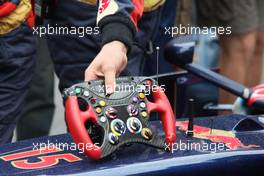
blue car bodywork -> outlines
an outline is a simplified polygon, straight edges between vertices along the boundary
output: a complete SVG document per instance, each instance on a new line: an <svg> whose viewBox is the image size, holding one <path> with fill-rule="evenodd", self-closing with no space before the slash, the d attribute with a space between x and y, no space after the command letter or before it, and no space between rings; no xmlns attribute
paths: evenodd
<svg viewBox="0 0 264 176"><path fill-rule="evenodd" d="M0 151L0 175L94 175L112 175L193 175L263 175L264 151L264 122L263 117L251 116L232 115L230 116L225 116L198 118L194 119L194 137L186 137L184 124L188 123L185 119L177 121L177 149L174 145L174 151L168 152L139 144L134 144L121 148L109 157L99 161L94 161L86 157L79 151L73 148L65 147L54 151L54 148L47 152L43 148L44 146L53 145L63 144L67 144L72 147L74 144L69 134L39 138L1 146ZM184 150L179 149L180 143L195 143L195 142L208 147L204 150L197 150L191 149L185 146ZM163 133L159 122L153 122L153 126L158 132ZM221 149L209 148L222 143L226 144ZM226 146L229 141L232 144L231 149ZM42 144L42 152L36 153L37 149L40 149Z"/></svg>

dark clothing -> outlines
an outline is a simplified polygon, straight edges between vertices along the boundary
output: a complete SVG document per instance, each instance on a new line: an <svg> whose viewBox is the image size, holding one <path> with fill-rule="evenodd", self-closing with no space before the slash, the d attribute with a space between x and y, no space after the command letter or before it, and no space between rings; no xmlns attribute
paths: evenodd
<svg viewBox="0 0 264 176"><path fill-rule="evenodd" d="M55 65L55 69L56 73L60 79L60 84L59 86L61 91L65 88L67 88L76 83L82 82L84 79L84 72L85 70L99 52L101 44L102 36L93 34L85 37L78 37L78 35L49 35L48 38L50 52ZM145 13L139 22L138 27L138 31L135 38L135 41L131 49L129 56L128 66L121 75L142 75L146 58L150 56L146 52L149 41L154 39L158 28L154 27L159 24L160 8L152 12ZM96 23L97 7L92 5L82 4L73 0L59 0L54 19L50 23L54 25L56 24L60 25L73 26L95 27Z"/></svg>
<svg viewBox="0 0 264 176"><path fill-rule="evenodd" d="M159 66L159 73L166 73L174 71L174 69L172 65L165 60L164 55L164 46L171 40L172 40L171 36L167 35L164 35L165 27L175 26L176 12L177 4L177 0L167 0L163 6L162 11L160 15L160 23L154 27L158 29L157 34L154 40L153 41L153 46L154 52L152 53L152 57L146 62L151 62L152 64L144 68L144 74L147 75L153 75L157 73L157 69L156 48L158 46L160 47Z"/></svg>
<svg viewBox="0 0 264 176"><path fill-rule="evenodd" d="M13 135L13 131L15 127L17 121L21 115L21 112L23 107L22 105L26 96L26 92L27 92L32 75L32 72L35 60L36 46L37 42L35 37L32 36L32 32L30 28L26 24L22 24L21 26L10 33L6 35L0 37L0 145L11 141Z"/></svg>
<svg viewBox="0 0 264 176"><path fill-rule="evenodd" d="M36 67L34 68L34 72L30 86L29 91L26 98L24 107L23 108L21 117L17 125L17 140L22 140L44 136L48 136L51 125L55 108L54 101L54 73L53 64L50 58L48 50L46 44L45 38L39 39L39 43L36 62Z"/></svg>
<svg viewBox="0 0 264 176"><path fill-rule="evenodd" d="M145 64L146 58L151 56L146 52L149 41L154 39L158 28L154 27L159 25L160 8L150 12L145 13L139 22L138 21L143 11L142 3L145 2L143 0L133 1L121 0L111 1L119 4L116 14L121 18L111 18L116 15L109 15L98 21L101 28L102 34L96 35L97 34L81 37L77 35L68 34L60 35L49 35L48 40L50 52L55 65L55 69L56 73L60 79L60 91L84 80L84 71L100 51L102 43L114 40L119 40L128 45L133 36L126 33L125 30L130 31L132 35L137 23L138 29L135 38L134 43L131 43L128 65L121 75L142 75ZM32 32L27 25L23 25L7 34L0 36L0 144L10 142L12 137L13 131L24 106L23 105L32 75L33 67L35 61L36 47L36 39L32 36ZM75 0L58 0L55 9L55 15L50 24L61 26L90 27L96 27L98 20L98 7ZM120 28L121 34L116 31L120 29L111 29L115 32L109 33L113 23ZM105 3L110 1L100 0ZM137 4L137 9L132 6ZM112 7L110 5L103 8ZM125 21L131 19L131 22ZM103 34L106 30L107 34ZM103 12L99 17L103 15Z"/></svg>
<svg viewBox="0 0 264 176"><path fill-rule="evenodd" d="M1 5L8 0L0 0L0 5Z"/></svg>
<svg viewBox="0 0 264 176"><path fill-rule="evenodd" d="M114 40L118 40L124 43L130 49L132 44L138 22L142 15L144 8L144 0L129 1L125 0L117 0L113 1L107 0L98 0L98 4L96 8L97 8L98 12L96 15L96 20L97 24L100 28L102 33L102 44L104 44ZM20 0L10 0L6 1L0 0L1 5L9 8L0 8L0 16L7 16L13 12L16 8L20 2ZM65 2L62 0L54 1L53 5L62 4L57 1ZM88 0L87 2L85 1L88 5L97 0ZM75 1L76 4L82 4L84 3L76 0ZM117 31L122 31L123 35L118 35L121 34ZM27 0L30 2L34 2L36 1ZM70 13L66 15L70 15Z"/></svg>

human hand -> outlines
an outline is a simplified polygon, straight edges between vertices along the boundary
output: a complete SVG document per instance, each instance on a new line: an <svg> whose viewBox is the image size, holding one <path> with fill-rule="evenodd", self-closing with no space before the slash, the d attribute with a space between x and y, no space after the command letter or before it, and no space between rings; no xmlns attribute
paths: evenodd
<svg viewBox="0 0 264 176"><path fill-rule="evenodd" d="M122 42L118 41L113 41L104 45L99 53L94 59L85 71L85 81L89 81L98 79L103 78L105 79L105 86L106 94L109 95L113 93L114 93L116 82L116 76L117 76L123 71L127 64L127 49L126 47Z"/></svg>

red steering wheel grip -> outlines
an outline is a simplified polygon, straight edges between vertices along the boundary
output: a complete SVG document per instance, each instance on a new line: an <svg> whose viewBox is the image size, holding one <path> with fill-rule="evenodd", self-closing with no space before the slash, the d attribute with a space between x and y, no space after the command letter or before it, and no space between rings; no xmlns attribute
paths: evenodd
<svg viewBox="0 0 264 176"><path fill-rule="evenodd" d="M171 148L174 142L175 144L176 137L175 118L174 114L171 107L170 103L167 98L163 90L159 87L158 87L157 91L153 91L152 93L154 100L154 102L151 102L147 101L146 103L148 108L148 112L149 114L152 112L156 111L160 113L164 131L165 133L166 138L166 142Z"/></svg>
<svg viewBox="0 0 264 176"><path fill-rule="evenodd" d="M75 143L81 146L83 146L83 150L86 155L93 159L98 160L100 159L101 155L101 148L93 143L90 137L87 132L86 128L85 127L85 121L90 120L94 123L96 123L96 116L93 110L93 109L88 106L86 111L81 111L78 104L78 100L76 96L69 96L65 103L66 117L67 124L72 136Z"/></svg>
<svg viewBox="0 0 264 176"><path fill-rule="evenodd" d="M5 2L4 4L0 6L0 17L6 16L15 10L17 6L15 3L9 2Z"/></svg>

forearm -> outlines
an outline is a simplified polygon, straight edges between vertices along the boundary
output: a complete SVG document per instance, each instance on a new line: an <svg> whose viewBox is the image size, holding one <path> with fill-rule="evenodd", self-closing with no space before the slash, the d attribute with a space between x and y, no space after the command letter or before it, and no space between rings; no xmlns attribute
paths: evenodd
<svg viewBox="0 0 264 176"><path fill-rule="evenodd" d="M144 8L144 1L142 0L130 0L132 1L124 0L113 0L109 1L105 0L100 0L99 3L98 8L99 6L98 13L97 22L99 27L100 27L102 35L102 45L103 45L109 42L117 40L123 43L127 46L128 49L130 49L132 44L135 33L136 33L137 23L141 16L142 16Z"/></svg>

